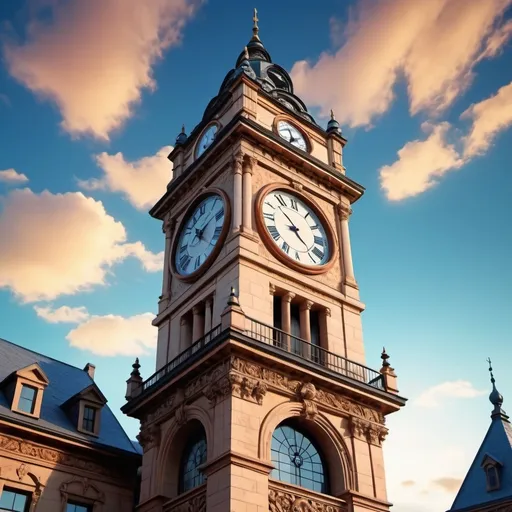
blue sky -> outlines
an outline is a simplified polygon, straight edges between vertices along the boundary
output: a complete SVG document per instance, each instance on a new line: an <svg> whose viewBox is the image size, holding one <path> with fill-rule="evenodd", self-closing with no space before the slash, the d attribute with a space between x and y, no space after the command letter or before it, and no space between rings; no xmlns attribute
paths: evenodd
<svg viewBox="0 0 512 512"><path fill-rule="evenodd" d="M350 219L355 273L367 308L363 320L368 366L379 368L381 347L385 344L398 375L401 393L410 399L406 408L387 421L391 432L385 444L389 494L398 511L425 512L448 508L486 430L491 408L486 395L490 388L485 358L492 357L500 391L512 400L512 379L505 363L512 357L511 231L508 225L512 217L510 155L512 144L512 28L510 0L485 0L469 5L460 0L429 0L411 10L407 0L295 2L290 5L262 0L259 4L260 36L275 61L292 73L296 90L323 126L332 107L349 141L344 156L347 174L368 189ZM139 354L145 378L153 371L155 334L149 324L161 291L162 226L147 214L150 205L164 190L172 169L165 156L184 123L190 133L251 35L252 4L233 0L201 2L159 0L120 11L113 0L82 3L75 0L14 0L0 4L0 241L0 337L79 366L91 361L97 365L97 381L115 412L120 410L133 357ZM117 414L133 437L137 424Z"/></svg>

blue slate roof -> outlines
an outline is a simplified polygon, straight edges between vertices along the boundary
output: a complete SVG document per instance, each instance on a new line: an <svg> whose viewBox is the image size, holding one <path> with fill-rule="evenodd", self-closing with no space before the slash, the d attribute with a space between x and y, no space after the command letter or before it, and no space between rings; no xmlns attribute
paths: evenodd
<svg viewBox="0 0 512 512"><path fill-rule="evenodd" d="M479 505L512 501L512 426L509 422L508 418L502 410L500 403L493 413L491 424L483 441L455 499L450 512L470 510ZM500 489L492 491L487 491L487 483L485 471L481 466L483 460L488 456L501 464L500 473Z"/></svg>
<svg viewBox="0 0 512 512"><path fill-rule="evenodd" d="M33 418L11 411L10 404L2 390L0 390L0 418L30 426L38 430L42 430L79 440L105 448L113 448L136 454L140 452L130 440L109 407L105 405L101 411L100 435L96 437L80 433L70 418L61 407L67 400L94 383L86 371L27 349L0 338L0 383L13 373L35 363L39 365L49 380L49 384L44 391L42 401L40 419Z"/></svg>

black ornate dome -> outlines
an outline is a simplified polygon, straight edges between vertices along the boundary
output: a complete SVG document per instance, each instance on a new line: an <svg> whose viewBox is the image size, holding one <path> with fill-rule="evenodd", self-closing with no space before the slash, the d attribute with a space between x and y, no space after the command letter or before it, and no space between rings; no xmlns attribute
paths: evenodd
<svg viewBox="0 0 512 512"><path fill-rule="evenodd" d="M306 105L294 94L292 81L285 69L278 65L273 63L270 55L259 38L259 33L257 13L255 8L254 17L253 36L236 61L236 67L228 72L220 87L218 95L211 100L205 111L203 118L209 117L210 113L223 99L230 84L242 73L259 84L262 89L281 103L288 109L309 121L316 124L314 118L308 113Z"/></svg>

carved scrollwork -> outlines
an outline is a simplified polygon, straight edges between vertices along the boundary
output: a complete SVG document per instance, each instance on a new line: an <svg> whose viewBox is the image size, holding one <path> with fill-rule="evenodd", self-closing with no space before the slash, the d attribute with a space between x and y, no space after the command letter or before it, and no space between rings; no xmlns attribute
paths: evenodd
<svg viewBox="0 0 512 512"><path fill-rule="evenodd" d="M318 500L297 495L296 493L277 490L271 488L269 491L269 511L272 512L347 512L347 506L342 506L334 505L327 503L323 503Z"/></svg>
<svg viewBox="0 0 512 512"><path fill-rule="evenodd" d="M152 425L141 430L137 437L138 442L143 447L144 453L155 446L159 446L161 438L161 431L159 425Z"/></svg>
<svg viewBox="0 0 512 512"><path fill-rule="evenodd" d="M356 438L367 441L368 443L380 446L387 435L388 431L383 425L372 423L368 421L353 417L352 416L349 426L351 435Z"/></svg>
<svg viewBox="0 0 512 512"><path fill-rule="evenodd" d="M173 510L175 512L206 512L206 494L202 493L193 497L189 500L174 507Z"/></svg>

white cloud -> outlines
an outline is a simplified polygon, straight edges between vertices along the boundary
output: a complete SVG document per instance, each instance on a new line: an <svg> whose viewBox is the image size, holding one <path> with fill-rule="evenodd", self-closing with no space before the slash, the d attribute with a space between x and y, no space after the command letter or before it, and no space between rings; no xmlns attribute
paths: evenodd
<svg viewBox="0 0 512 512"><path fill-rule="evenodd" d="M313 63L302 61L296 62L292 70L296 93L309 104L319 106L325 116L333 108L339 121L353 126L370 125L374 119L388 110L394 98L394 87L402 77L406 79L412 115L420 111L439 112L449 106L457 96L464 92L472 81L474 65L481 60L495 55L508 39L511 30L501 22L501 16L512 0L481 0L475 3L464 0L432 0L415 3L412 10L410 0L375 0L359 2L341 36L338 23L330 21L333 40L344 42L335 54L324 53Z"/></svg>
<svg viewBox="0 0 512 512"><path fill-rule="evenodd" d="M464 151L464 157L469 158L485 153L492 143L497 134L512 125L512 82L507 85L500 88L496 94L476 104L471 105L462 115L461 118L466 119L471 119L472 123L469 133L463 140L465 146Z"/></svg>
<svg viewBox="0 0 512 512"><path fill-rule="evenodd" d="M50 306L45 307L35 305L34 309L39 317L50 323L79 323L89 319L89 313L85 307L76 307L62 306L56 309Z"/></svg>
<svg viewBox="0 0 512 512"><path fill-rule="evenodd" d="M167 158L172 148L171 146L164 146L155 155L141 158L131 162L127 161L121 152L110 156L105 151L94 158L105 174L99 179L94 178L87 180L79 181L80 186L88 190L105 190L122 193L134 207L142 210L153 206L164 193L172 175L172 164Z"/></svg>
<svg viewBox="0 0 512 512"><path fill-rule="evenodd" d="M472 398L486 394L486 391L476 390L471 383L467 381L459 380L457 381L453 381L445 382L429 388L422 393L415 401L415 404L419 406L431 408L439 406L444 399L455 398Z"/></svg>
<svg viewBox="0 0 512 512"><path fill-rule="evenodd" d="M39 96L55 103L61 112L63 129L75 136L89 134L101 139L108 139L111 132L121 126L133 113L135 105L140 101L143 89L152 90L157 86L152 74L155 64L169 47L179 45L184 25L195 12L201 0L86 0L54 0L46 5L45 15L29 19L26 26L26 40L22 42L9 41L4 47L5 62L11 75Z"/></svg>
<svg viewBox="0 0 512 512"><path fill-rule="evenodd" d="M59 296L89 290L94 286L106 284L106 276L113 265L130 257L136 257L147 271L159 271L163 265L163 252L155 254L147 250L141 242L128 243L125 227L106 212L102 203L78 193L53 194L47 191L37 194L26 188L12 191L0 203L4 207L0 212L0 240L8 241L0 252L0 288L8 288L20 299L25 302L54 299Z"/></svg>
<svg viewBox="0 0 512 512"><path fill-rule="evenodd" d="M151 323L155 315L149 312L129 317L125 317L113 315L93 316L69 332L66 338L72 346L102 356L113 356L117 355L132 356L146 354L156 348L157 330Z"/></svg>
<svg viewBox="0 0 512 512"><path fill-rule="evenodd" d="M453 145L447 142L446 136L450 127L449 123L442 123L433 128L431 133L426 140L416 140L408 143L398 151L398 160L391 165L385 166L380 169L380 178L381 186L389 200L397 201L420 194L436 185L441 177L449 171L460 168L464 163Z"/></svg>
<svg viewBox="0 0 512 512"><path fill-rule="evenodd" d="M0 170L0 182L6 182L12 184L16 184L25 183L29 181L28 177L24 174L18 173L15 169L12 168L4 170Z"/></svg>
<svg viewBox="0 0 512 512"><path fill-rule="evenodd" d="M431 482L431 486L440 488L445 491L449 493L454 493L459 490L462 483L462 479L458 478L448 477L443 477L435 479Z"/></svg>

